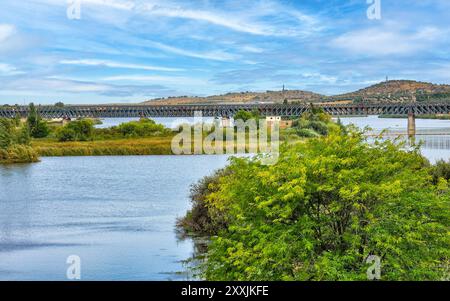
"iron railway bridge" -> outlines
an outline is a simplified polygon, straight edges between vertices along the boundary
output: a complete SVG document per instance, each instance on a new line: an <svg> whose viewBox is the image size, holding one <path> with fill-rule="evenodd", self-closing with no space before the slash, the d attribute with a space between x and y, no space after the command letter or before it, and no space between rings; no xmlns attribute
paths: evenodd
<svg viewBox="0 0 450 301"><path fill-rule="evenodd" d="M51 106L36 106L37 111L45 118L80 118L84 117L99 118L151 117L192 117L197 112L201 112L203 117L232 117L240 110L251 111L258 110L261 116L281 116L285 117L294 116L299 116L311 109L310 105L302 104L218 104L216 105L67 105L63 107ZM381 103L379 104L316 104L315 107L323 108L324 111L334 116L355 116L376 115L393 114L397 115L412 114L416 115L429 114L450 114L450 103ZM6 107L0 107L0 117L13 118L17 116L23 117L27 117L29 112L29 106L12 106Z"/></svg>

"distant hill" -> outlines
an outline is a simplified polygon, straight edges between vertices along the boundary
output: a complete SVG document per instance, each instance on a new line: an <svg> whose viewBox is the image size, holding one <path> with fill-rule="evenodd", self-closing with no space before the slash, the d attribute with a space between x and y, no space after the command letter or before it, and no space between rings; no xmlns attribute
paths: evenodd
<svg viewBox="0 0 450 301"><path fill-rule="evenodd" d="M153 105L205 104L234 104L257 103L303 103L334 102L338 101L343 102L367 102L371 103L382 102L410 102L430 100L450 100L450 85L439 85L430 83L407 80L392 80L379 83L359 90L354 92L331 96L327 96L312 92L299 90L270 91L262 92L250 92L230 93L205 97L186 96L162 98L145 101L144 104Z"/></svg>
<svg viewBox="0 0 450 301"><path fill-rule="evenodd" d="M390 81L382 82L359 90L354 92L332 96L331 99L348 99L356 102L360 101L373 102L411 102L423 100L423 98L435 98L441 95L449 94L450 98L450 85L439 85L430 83L407 80L392 80Z"/></svg>
<svg viewBox="0 0 450 301"><path fill-rule="evenodd" d="M262 103L283 103L284 101L293 102L303 101L310 102L318 102L327 98L326 96L312 92L297 90L287 90L283 91L250 92L226 93L228 94L203 97L194 97L186 96L155 99L144 102L146 104L155 105L168 104L166 105L187 104L229 104Z"/></svg>

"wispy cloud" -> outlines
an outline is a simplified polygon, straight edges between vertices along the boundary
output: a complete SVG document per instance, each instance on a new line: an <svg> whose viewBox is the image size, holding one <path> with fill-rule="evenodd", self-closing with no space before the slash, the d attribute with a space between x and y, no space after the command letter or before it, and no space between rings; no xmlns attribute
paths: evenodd
<svg viewBox="0 0 450 301"><path fill-rule="evenodd" d="M164 7L155 5L153 6L148 6L148 12L153 15L158 16L187 19L206 22L216 25L225 27L236 31L258 35L271 35L273 30L263 24L253 23L239 19L234 16L222 14L210 11L198 10L190 10L177 7Z"/></svg>
<svg viewBox="0 0 450 301"><path fill-rule="evenodd" d="M410 54L428 48L435 42L441 41L441 37L444 37L443 31L435 27L424 27L412 32L406 31L400 31L395 25L388 28L372 28L354 31L344 34L332 40L332 45L338 48L354 53L370 55L393 55Z"/></svg>
<svg viewBox="0 0 450 301"><path fill-rule="evenodd" d="M161 76L155 75L151 76L147 75L119 75L117 76L104 77L100 80L114 82L132 81L133 82L158 83L172 84L195 85L200 85L208 83L201 79L194 78L190 77L170 76Z"/></svg>
<svg viewBox="0 0 450 301"><path fill-rule="evenodd" d="M15 67L8 64L0 63L0 76L12 76L22 74L25 72L19 70Z"/></svg>
<svg viewBox="0 0 450 301"><path fill-rule="evenodd" d="M0 43L2 43L4 42L15 33L15 28L13 25L7 24L0 24Z"/></svg>
<svg viewBox="0 0 450 301"><path fill-rule="evenodd" d="M114 85L103 83L67 79L47 78L38 79L28 78L13 81L2 85L2 94L9 91L18 91L16 90L32 91L36 94L49 93L49 91L55 93L64 93L83 94L87 93L108 96L121 97L138 96L143 97L163 95L170 95L176 93L176 90L171 89L161 85Z"/></svg>
<svg viewBox="0 0 450 301"><path fill-rule="evenodd" d="M183 69L154 66L138 64L132 64L110 61L105 60L89 59L81 59L77 60L60 60L60 64L66 65L87 66L97 66L113 68L132 69L136 69L154 71L166 71L168 72L183 71Z"/></svg>
<svg viewBox="0 0 450 301"><path fill-rule="evenodd" d="M154 42L146 41L149 46L171 53L175 54L194 58L210 60L225 61L231 61L236 59L240 57L234 54L228 53L222 50L218 50L202 52L194 51L175 47L158 42Z"/></svg>
<svg viewBox="0 0 450 301"><path fill-rule="evenodd" d="M220 10L216 9L211 5L203 5L208 9L202 8L190 8L192 3L182 2L167 0L133 1L127 0L83 0L83 5L87 7L89 6L104 7L111 9L119 10L138 15L151 18L160 17L182 19L189 21L203 22L208 25L213 25L225 28L237 32L263 36L296 36L311 32L318 31L321 27L316 17L309 15L291 6L274 1L264 0L251 2L252 6L243 5L241 9L238 5L234 5L235 11ZM268 17L276 19L278 24L267 21ZM58 4L55 0L47 0L49 3ZM287 21L291 24L285 24L279 21ZM205 1L200 3L206 4L209 2Z"/></svg>

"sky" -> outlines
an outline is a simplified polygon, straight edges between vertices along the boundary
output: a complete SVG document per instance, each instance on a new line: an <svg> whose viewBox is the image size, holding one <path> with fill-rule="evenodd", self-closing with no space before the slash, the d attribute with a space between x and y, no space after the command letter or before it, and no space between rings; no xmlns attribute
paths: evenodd
<svg viewBox="0 0 450 301"><path fill-rule="evenodd" d="M31 102L49 104L57 102L85 104L90 103L124 103L139 102L160 97L191 95L204 96L231 92L281 90L283 85L288 89L302 89L330 95L352 91L385 80L387 75L390 79L408 79L444 84L450 84L450 0L442 0L195 0L0 0L0 104L23 104Z"/></svg>

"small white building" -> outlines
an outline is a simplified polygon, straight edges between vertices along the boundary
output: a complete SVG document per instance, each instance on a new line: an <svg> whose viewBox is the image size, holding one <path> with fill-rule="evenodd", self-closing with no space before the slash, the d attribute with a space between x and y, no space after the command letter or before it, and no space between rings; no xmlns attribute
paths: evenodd
<svg viewBox="0 0 450 301"><path fill-rule="evenodd" d="M281 120L281 116L267 116L266 118L266 122L280 122Z"/></svg>

